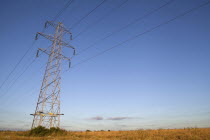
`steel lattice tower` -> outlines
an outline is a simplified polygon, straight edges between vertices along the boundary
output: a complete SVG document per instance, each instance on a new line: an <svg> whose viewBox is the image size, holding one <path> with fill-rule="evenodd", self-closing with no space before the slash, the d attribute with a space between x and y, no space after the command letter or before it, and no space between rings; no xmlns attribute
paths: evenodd
<svg viewBox="0 0 210 140"><path fill-rule="evenodd" d="M66 57L62 54L62 49L64 46L73 49L73 53L75 56L75 48L72 46L68 44L61 40L66 33L70 35L70 39L72 39L72 34L66 29L65 28L61 22L57 23L58 24L51 22L47 21L45 24L45 28L49 26L55 27L55 31L54 35L47 35L40 32L37 32L36 36L36 40L37 40L39 35L40 35L53 42L51 47L47 49L43 49L39 48L37 52L37 58L40 50L48 55L49 55L48 60L45 71L41 87L35 112L34 114L30 114L34 116L34 117L32 125L32 129L38 126L43 126L47 128L54 127L60 127L60 115L65 115L60 113L60 90L61 74L61 70L62 60L64 59L68 61L69 61L69 68L70 66L70 58Z"/></svg>

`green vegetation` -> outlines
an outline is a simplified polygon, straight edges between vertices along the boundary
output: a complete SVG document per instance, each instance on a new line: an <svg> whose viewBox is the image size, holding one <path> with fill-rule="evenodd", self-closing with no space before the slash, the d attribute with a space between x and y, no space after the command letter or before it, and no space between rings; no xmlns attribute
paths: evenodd
<svg viewBox="0 0 210 140"><path fill-rule="evenodd" d="M26 135L31 136L36 136L40 137L45 136L62 136L67 134L67 131L59 128L52 127L49 129L46 128L42 126L38 126L38 127L32 129L28 131Z"/></svg>

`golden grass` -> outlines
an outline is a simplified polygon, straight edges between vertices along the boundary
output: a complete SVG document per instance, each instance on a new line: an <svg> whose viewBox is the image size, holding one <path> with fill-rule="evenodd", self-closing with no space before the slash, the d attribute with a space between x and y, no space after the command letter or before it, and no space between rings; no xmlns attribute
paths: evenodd
<svg viewBox="0 0 210 140"><path fill-rule="evenodd" d="M25 132L17 132L11 131L13 132L4 131L0 132L0 140L210 140L210 128L186 128L184 129L167 129L149 130L145 130L125 131L104 131L84 132L70 132L65 136L51 137L53 136L43 137L28 137L24 136Z"/></svg>

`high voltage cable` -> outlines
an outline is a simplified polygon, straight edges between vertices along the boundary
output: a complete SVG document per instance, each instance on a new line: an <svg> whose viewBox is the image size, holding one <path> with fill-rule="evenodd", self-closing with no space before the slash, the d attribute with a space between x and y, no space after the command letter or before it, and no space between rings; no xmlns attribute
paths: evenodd
<svg viewBox="0 0 210 140"><path fill-rule="evenodd" d="M95 8L90 11L79 20L71 26L71 29L76 27L79 23L87 17L99 7L107 0L103 0L102 2L98 4ZM68 28L69 28L69 27L68 26Z"/></svg>
<svg viewBox="0 0 210 140"><path fill-rule="evenodd" d="M93 56L81 61L78 63L74 65L73 65L71 69L76 67L77 66L90 60L105 53L106 52L107 52L123 44L135 39L139 37L155 30L161 27L170 23L175 20L188 14L191 12L192 12L199 9L199 8L204 7L204 6L209 4L210 2L210 1L207 2L202 4L196 7L190 9L178 15L173 18L161 23L161 24L156 25L158 26L154 26L154 27L147 30L141 33L136 35L136 36L131 37L126 40L122 41L124 42L118 43L118 44L111 47ZM66 72L70 70L68 69L62 72L63 75Z"/></svg>
<svg viewBox="0 0 210 140"><path fill-rule="evenodd" d="M1 89L6 82L7 80L8 82L8 80L12 74L16 69L25 57L34 46L34 44L37 42L34 40L27 50L21 58L16 64L15 66L10 72L6 78L2 83L0 86L0 91ZM67 7L68 9L68 7L73 1L74 0L70 0L65 6L65 7L60 10L58 14L54 17L54 20L58 18L64 11ZM45 28L43 28L42 32L44 32Z"/></svg>
<svg viewBox="0 0 210 140"><path fill-rule="evenodd" d="M83 63L85 63L90 60L105 53L106 52L107 52L123 44L135 39L139 37L155 30L163 26L168 24L177 19L186 15L203 7L209 4L210 2L209 0L208 2L206 2L196 7L190 9L178 15L173 18L161 23L161 24L156 25L158 26L154 26L154 27L147 30L141 33L136 35L136 36L131 37L124 41L105 50L93 56L81 61L78 63L72 66L72 68L74 68L79 65ZM70 70L68 69L66 70L62 73L62 74Z"/></svg>
<svg viewBox="0 0 210 140"><path fill-rule="evenodd" d="M9 87L8 86L6 93L5 91L3 95L2 93L1 99L3 97L8 93L9 89L11 89L16 82L28 69L35 61L37 59L33 59L33 61L31 61L31 63L27 66L25 70L23 71L22 72L12 83Z"/></svg>
<svg viewBox="0 0 210 140"><path fill-rule="evenodd" d="M40 69L44 67L46 65L43 65ZM22 100L24 97L26 96L22 96ZM18 98L21 98L19 95ZM41 57L41 54L40 55ZM28 79L27 80L28 82ZM33 87L33 89L34 89L34 88ZM28 92L27 91L27 93L28 93ZM3 97L3 96L2 95L2 97ZM21 100L20 99L20 101L21 101ZM11 101L10 100L10 102L11 102ZM5 106L6 106L6 105L5 104Z"/></svg>
<svg viewBox="0 0 210 140"><path fill-rule="evenodd" d="M8 87L6 92L4 92L4 94L8 94L6 93L13 87L16 82L28 69L36 60L38 58L34 58L31 62L25 69L26 70L23 70L21 74L12 82L10 83L11 85ZM40 56L44 53L42 53L38 56ZM49 49L51 45L47 48L48 49ZM25 64L23 67L26 66ZM41 66L41 68L42 68L42 67ZM12 83L13 84L11 84L11 83ZM2 95L2 97L3 97L3 96Z"/></svg>
<svg viewBox="0 0 210 140"><path fill-rule="evenodd" d="M5 96L8 92L11 88L12 90L12 88L18 80L29 68L35 61L37 58L33 59L29 65L28 65L24 71L22 71L22 73L12 82L11 82L9 86L2 96L0 96L1 98ZM43 65L40 69L44 67L46 65ZM40 56L42 55L41 53Z"/></svg>
<svg viewBox="0 0 210 140"><path fill-rule="evenodd" d="M79 52L78 52L77 56L78 55L83 52L88 50L88 49L93 47L98 43L115 34L116 33L117 33L132 25L148 16L154 13L163 8L174 1L175 0L169 0L171 1L167 2L159 7L149 12L142 16L141 16L135 20L120 28L114 31L103 38L95 42L87 47L83 49Z"/></svg>
<svg viewBox="0 0 210 140"><path fill-rule="evenodd" d="M94 23L94 24L90 24L92 25L88 26L74 37L74 39L75 39L83 33L85 32L92 27L94 27L94 25L99 22L103 19L110 15L112 13L116 10L122 6L129 1L127 0L125 0L125 1L120 4L120 5L115 8L114 8L104 16L100 18L95 22Z"/></svg>
<svg viewBox="0 0 210 140"><path fill-rule="evenodd" d="M15 70L20 63L21 63L23 59L26 55L33 47L33 46L31 47L29 48L20 60L16 65L14 69L13 69L5 80L0 87L0 90L1 88L5 83L11 75ZM103 0L103 1L88 13L76 23L72 26L76 26L78 24L84 19L88 16L99 7L107 0ZM57 19L68 7L73 1L74 0L69 0L71 1L68 1L66 5L65 5L63 9L61 9L59 13L53 18L53 21ZM13 86L18 79L23 75L30 66L34 63L36 59L34 59L27 67L15 80L9 87L9 89ZM35 41L33 41L33 45L35 44ZM128 1L126 0L123 4ZM7 89L7 91L6 94L8 91ZM44 29L43 30L44 32Z"/></svg>
<svg viewBox="0 0 210 140"><path fill-rule="evenodd" d="M82 18L76 23L71 27L74 27L78 24L89 15L94 11L106 1L104 0L100 3L93 9L89 12ZM123 4L127 2L127 0L126 1L122 3L119 7L123 5ZM14 81L12 85L14 85L15 82ZM16 79L19 79L20 75L19 77ZM34 62L33 60L32 64ZM22 75L24 72L21 74ZM162 6L161 5L161 7L162 7ZM121 27L121 29L122 29L122 28ZM81 63L81 62L80 61L80 63ZM78 64L77 63L77 65L78 65ZM28 70L28 67L27 68ZM15 81L16 81L16 80L15 79ZM11 86L10 85L10 87L11 87Z"/></svg>
<svg viewBox="0 0 210 140"><path fill-rule="evenodd" d="M35 39L32 44L27 50L15 66L3 82L0 86L0 90L2 87L6 82L12 74L16 69L18 66L22 61L28 53L33 47L35 43ZM74 0L69 0L66 4L58 13L53 19L54 22L66 9L67 9ZM15 80L12 84L12 85L9 86L9 90L15 83L26 71L35 61L37 59L34 59L28 66ZM45 28L43 28L42 32L44 32ZM7 89L7 91L6 94L8 91Z"/></svg>
<svg viewBox="0 0 210 140"><path fill-rule="evenodd" d="M12 78L14 79L11 79L9 83L9 80L5 86L7 85L9 85L13 82L11 81L15 81L13 80L17 78L15 77L17 74ZM21 71L25 69L25 67L29 64L27 63L26 63L22 66L21 66L23 69ZM8 89L12 88L10 87L12 86L8 87L7 88ZM7 87L3 88L5 89ZM32 58L32 60L33 60L33 59ZM29 61L29 60L28 59L28 61ZM5 92L4 93L5 95ZM0 92L0 94L1 94L1 93Z"/></svg>
<svg viewBox="0 0 210 140"><path fill-rule="evenodd" d="M33 47L35 43L35 40L34 40L31 46L31 48L30 46L27 50L18 62L18 64L17 62L15 66L6 78L1 85L0 88L1 90L2 87L9 78L14 71L15 71L18 66L22 61L27 54Z"/></svg>
<svg viewBox="0 0 210 140"><path fill-rule="evenodd" d="M66 4L57 14L53 19L52 21L56 21L61 14L71 5L74 0L69 0Z"/></svg>
<svg viewBox="0 0 210 140"><path fill-rule="evenodd" d="M23 81L25 82L22 83L27 83L30 79L31 81L31 78L29 78ZM39 68L41 69L46 65L42 65L43 66ZM22 97L18 95L18 98L20 98ZM34 71L36 72L38 71ZM37 74L39 73L35 73ZM40 55L41 57L41 54ZM33 74L33 76L34 76L34 75ZM28 93L28 92L27 91L27 93ZM23 94L23 96L24 96L24 95ZM2 97L3 97L3 96L2 95Z"/></svg>
<svg viewBox="0 0 210 140"><path fill-rule="evenodd" d="M5 94L7 94L9 90L11 89L19 78L24 74L35 61L37 58L35 58L30 62L30 64L26 67L24 71L22 71L22 73L13 82L10 83L9 87L7 88L6 92L4 92L4 94L1 96L1 98L4 97ZM42 53L39 56L41 56L42 55ZM44 66L41 67L40 69ZM50 47L51 45L47 49ZM12 83L12 84L11 84Z"/></svg>
<svg viewBox="0 0 210 140"><path fill-rule="evenodd" d="M203 7L209 4L210 4L210 1L209 1L207 2L206 2L196 7L190 9L181 14L180 14L169 20L161 23L161 24L158 25L145 31L142 33L138 34L135 36L131 37L124 41L105 50L93 56L81 61L81 62L78 63L72 66L73 67L74 67L81 64L86 62L100 55L104 54L104 53L109 51L121 45L137 38L141 36L146 34L147 33L151 32L161 27L162 26L166 25L177 19L186 15ZM65 72L68 71L67 69Z"/></svg>
<svg viewBox="0 0 210 140"><path fill-rule="evenodd" d="M28 83L26 81L31 80L31 78L29 78L23 81L25 81L24 83ZM43 65L39 68L41 69L46 65ZM21 98L21 96L18 95L18 98ZM21 94L21 95L25 96L22 94ZM34 71L36 72L38 71ZM35 73L37 74L39 73ZM34 75L33 74L33 76L34 76ZM28 92L27 91L27 93L28 93ZM3 96L2 95L2 97L3 97ZM14 96L13 95L13 97L14 97ZM24 98L22 98L22 99L23 99ZM11 102L11 101L10 100L10 102Z"/></svg>

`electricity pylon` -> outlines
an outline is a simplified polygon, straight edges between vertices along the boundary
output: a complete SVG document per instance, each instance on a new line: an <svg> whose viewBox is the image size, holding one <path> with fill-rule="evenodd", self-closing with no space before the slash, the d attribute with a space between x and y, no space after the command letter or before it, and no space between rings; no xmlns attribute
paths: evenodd
<svg viewBox="0 0 210 140"><path fill-rule="evenodd" d="M51 22L47 21L45 24L45 28L49 26L55 27L55 31L54 35L47 35L40 32L37 32L35 40L37 40L39 35L40 35L53 42L51 47L47 49L43 49L39 48L37 52L37 58L39 54L39 50L49 55L48 60L45 71L41 87L35 112L34 114L30 114L34 116L32 124L32 128L34 128L38 126L43 126L47 128L54 127L60 127L60 115L65 115L60 113L60 90L61 70L62 60L64 59L68 61L69 61L69 68L70 66L70 58L66 57L67 56L62 55L62 50L63 46L73 49L73 55L75 55L75 48L62 40L63 37L66 33L70 35L70 39L72 39L72 34L66 29L65 28L61 22L58 22L58 24Z"/></svg>

